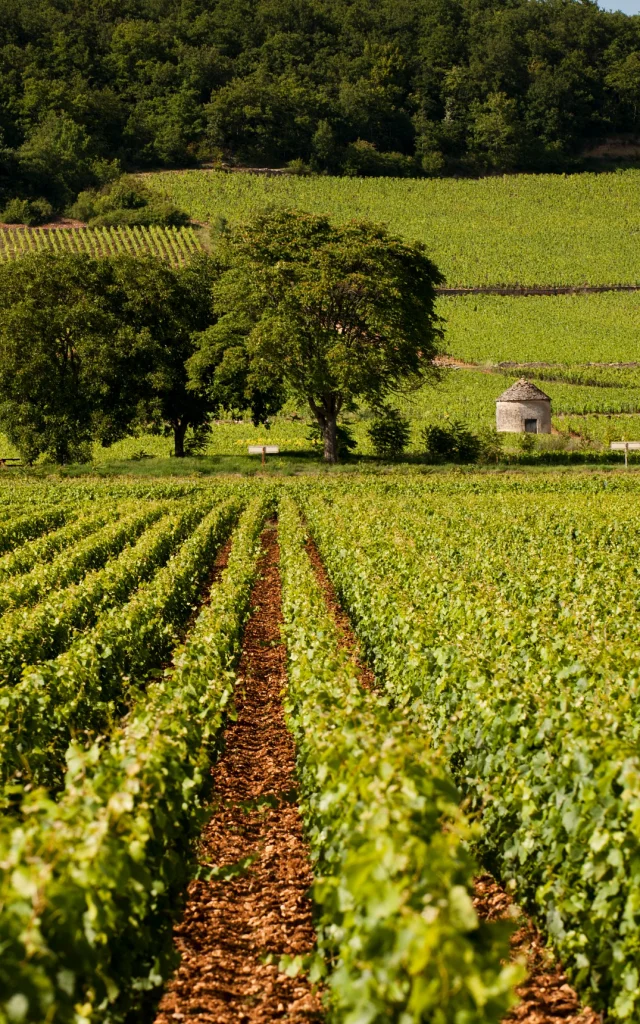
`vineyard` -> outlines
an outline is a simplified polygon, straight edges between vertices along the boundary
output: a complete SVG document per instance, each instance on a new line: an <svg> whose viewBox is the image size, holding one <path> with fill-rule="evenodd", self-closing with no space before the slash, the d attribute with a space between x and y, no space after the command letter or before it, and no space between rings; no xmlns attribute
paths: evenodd
<svg viewBox="0 0 640 1024"><path fill-rule="evenodd" d="M24 484L0 490L0 943L0 1020L96 1024L149 1016L160 1003L159 1023L199 1012L219 1020L262 1019L301 1007L335 1020L500 1022L508 1012L525 969L509 959L509 924L483 917L476 878L488 868L547 936L583 1001L617 1021L636 1020L639 1012L637 765L637 577L638 485L635 479L476 476L367 478L274 487L267 484Z"/></svg>
<svg viewBox="0 0 640 1024"><path fill-rule="evenodd" d="M58 254L69 253L80 253L97 258L125 254L135 256L151 255L166 260L175 266L183 265L202 249L196 230L192 228L179 228L152 226L146 227L137 225L99 228L59 228L46 230L25 228L0 228L0 261L6 261L31 253L49 252Z"/></svg>
<svg viewBox="0 0 640 1024"><path fill-rule="evenodd" d="M570 365L594 363L640 362L640 293L609 293L602 294L513 298L489 295L441 298L438 310L446 324L446 348L454 356L464 361L481 364L541 362Z"/></svg>
<svg viewBox="0 0 640 1024"><path fill-rule="evenodd" d="M640 266L637 242L640 229L640 170L628 170L622 173L566 175L513 175L472 180L411 180L384 178L351 179L322 176L267 176L205 171L145 175L145 184L201 222L213 222L223 217L232 225L248 219L260 208L280 206L328 216L338 221L360 218L386 223L391 231L408 239L423 241L451 286L496 285L583 285L640 284Z"/></svg>

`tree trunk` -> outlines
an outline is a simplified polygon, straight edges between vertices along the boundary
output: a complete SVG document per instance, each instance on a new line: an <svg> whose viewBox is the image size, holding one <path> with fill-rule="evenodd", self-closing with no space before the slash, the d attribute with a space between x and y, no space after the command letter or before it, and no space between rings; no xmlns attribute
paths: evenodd
<svg viewBox="0 0 640 1024"><path fill-rule="evenodd" d="M184 442L188 423L180 421L173 424L174 434L174 455L178 458L183 458L185 454L184 447Z"/></svg>
<svg viewBox="0 0 640 1024"><path fill-rule="evenodd" d="M337 416L334 414L329 414L325 416L325 421L323 426L324 442L324 460L334 465L338 460L337 431Z"/></svg>
<svg viewBox="0 0 640 1024"><path fill-rule="evenodd" d="M310 407L315 416L322 431L324 443L324 460L334 465L338 460L337 427L337 418L342 405L342 398L333 392L322 396L321 402L309 397L308 399Z"/></svg>

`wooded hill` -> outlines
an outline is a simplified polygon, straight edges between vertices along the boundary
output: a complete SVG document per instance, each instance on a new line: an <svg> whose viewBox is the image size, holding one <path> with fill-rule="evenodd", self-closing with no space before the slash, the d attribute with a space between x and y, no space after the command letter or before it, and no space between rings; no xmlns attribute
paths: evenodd
<svg viewBox="0 0 640 1024"><path fill-rule="evenodd" d="M101 184L122 167L184 166L202 160L222 158L261 165L283 165L296 159L316 170L337 173L411 175L576 168L592 141L614 134L640 133L640 18L605 12L589 0L52 0L4 0L0 8L0 170L4 196L43 197L62 210L81 189Z"/></svg>

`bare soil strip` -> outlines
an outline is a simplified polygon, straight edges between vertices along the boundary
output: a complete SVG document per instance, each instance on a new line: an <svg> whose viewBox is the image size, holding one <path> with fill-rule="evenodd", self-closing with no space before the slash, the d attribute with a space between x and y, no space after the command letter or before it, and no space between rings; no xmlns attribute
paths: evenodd
<svg viewBox="0 0 640 1024"><path fill-rule="evenodd" d="M514 958L525 960L528 971L528 978L517 990L522 1001L511 1012L506 1019L521 1024L553 1024L558 1021L567 1024L601 1024L602 1016L587 1007L581 1007L577 994L568 981L558 962L544 943L542 936L532 922L515 907L510 897L489 874L476 879L473 903L479 916L488 921L504 919L510 917L522 923L510 940Z"/></svg>
<svg viewBox="0 0 640 1024"><path fill-rule="evenodd" d="M568 295L573 294L595 294L607 292L635 292L640 290L640 285L622 284L605 284L601 285L584 285L580 286L570 285L546 286L491 285L462 287L453 287L444 286L436 288L436 293L441 296L491 295L514 297Z"/></svg>
<svg viewBox="0 0 640 1024"><path fill-rule="evenodd" d="M522 1024L601 1024L602 1018L589 1008L582 1008L575 990L570 986L565 975L549 950L545 947L543 938L530 920L517 909L508 895L490 875L483 875L476 880L473 903L480 918L488 921L517 916L523 922L511 938L512 958L527 962L528 978L517 990L521 1000L505 1020ZM309 538L307 542L307 550L319 583L324 593L329 608L341 635L343 648L351 654L364 686L372 689L375 685L375 678L370 668L363 662L359 643L351 628L348 616L342 608L314 542Z"/></svg>
<svg viewBox="0 0 640 1024"><path fill-rule="evenodd" d="M293 741L285 726L281 697L286 671L286 655L281 639L281 595L275 525L262 535L266 550L252 598L253 612L245 631L237 697L237 721L229 725L225 735L225 751L213 769L214 812L203 833L199 856L204 878L212 868L216 878L191 882L184 917L175 930L176 944L183 959L160 1005L156 1024L186 1020L212 1024L264 1024L268 1021L306 1022L322 1018L321 1000L304 977L290 978L278 969L279 958L311 952L315 940L308 892L312 877L300 816L295 803L295 755Z"/></svg>

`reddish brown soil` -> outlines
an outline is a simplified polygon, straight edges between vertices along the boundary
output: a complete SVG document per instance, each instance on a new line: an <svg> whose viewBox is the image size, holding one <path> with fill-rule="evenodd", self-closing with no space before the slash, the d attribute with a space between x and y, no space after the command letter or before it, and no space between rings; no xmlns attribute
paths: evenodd
<svg viewBox="0 0 640 1024"><path fill-rule="evenodd" d="M517 990L521 1001L511 1012L505 1020L522 1024L601 1024L603 1018L588 1007L581 1007L578 997L554 956L545 946L542 937L531 921L515 907L512 900L490 875L484 875L476 879L474 903L480 918L489 921L513 917L523 922L511 938L512 958L526 961L528 978Z"/></svg>
<svg viewBox="0 0 640 1024"><path fill-rule="evenodd" d="M215 809L202 837L199 859L205 876L208 868L236 867L247 858L256 858L248 868L225 880L197 880L190 885L185 913L176 930L176 943L183 959L160 1005L156 1024L186 1020L214 1024L260 1024L281 1019L296 1024L321 1018L321 1000L304 977L290 978L278 969L279 958L311 952L315 940L308 892L312 877L299 814L295 802L294 745L284 723L281 694L285 676L285 652L280 638L281 598L276 534L273 525L264 535L266 551L253 595L253 612L245 632L237 704L238 718L225 733L225 751L213 770Z"/></svg>

